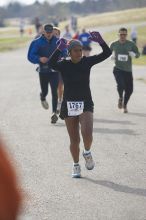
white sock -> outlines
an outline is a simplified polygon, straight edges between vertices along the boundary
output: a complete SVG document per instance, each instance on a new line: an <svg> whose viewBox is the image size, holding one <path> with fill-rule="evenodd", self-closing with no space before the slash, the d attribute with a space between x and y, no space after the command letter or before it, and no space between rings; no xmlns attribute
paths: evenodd
<svg viewBox="0 0 146 220"><path fill-rule="evenodd" d="M73 163L73 166L78 166L80 164L78 163Z"/></svg>
<svg viewBox="0 0 146 220"><path fill-rule="evenodd" d="M85 150L84 148L84 154L88 154L92 151L90 150Z"/></svg>

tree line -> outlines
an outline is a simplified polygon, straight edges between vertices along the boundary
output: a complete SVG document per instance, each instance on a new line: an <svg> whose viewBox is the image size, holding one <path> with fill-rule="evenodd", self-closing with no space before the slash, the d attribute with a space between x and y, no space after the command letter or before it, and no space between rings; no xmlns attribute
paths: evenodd
<svg viewBox="0 0 146 220"><path fill-rule="evenodd" d="M42 22L44 22L49 19L47 18L62 20L67 19L69 16L74 15L78 16L86 15L94 13L99 13L111 11L121 10L134 8L141 7L146 7L146 1L144 0L85 0L82 2L72 1L68 3L59 2L54 5L49 4L49 2L45 1L42 3L39 2L39 0L36 0L33 4L29 5L25 5L18 2L13 2L4 7L0 7L0 26L4 25L3 24L4 19L9 18L13 18L17 17L26 18L26 17L33 21L34 17L39 17Z"/></svg>

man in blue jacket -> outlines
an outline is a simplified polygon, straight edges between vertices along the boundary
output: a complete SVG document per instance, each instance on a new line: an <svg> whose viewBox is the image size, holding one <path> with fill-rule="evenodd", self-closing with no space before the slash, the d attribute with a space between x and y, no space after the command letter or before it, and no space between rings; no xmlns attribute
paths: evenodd
<svg viewBox="0 0 146 220"><path fill-rule="evenodd" d="M38 68L40 83L41 91L40 95L41 103L44 109L48 109L49 107L47 100L46 102L46 97L48 93L48 87L49 83L50 83L52 95L52 111L53 113L51 119L51 123L56 123L58 119L56 112L57 108L57 102L58 98L57 91L58 86L59 78L58 72L54 71L49 65L49 58L57 47L57 43L58 39L53 34L53 25L51 24L45 24L43 27L43 32L41 36L36 39L34 39L30 45L28 53L28 59L31 63L35 64L39 64L39 68ZM61 55L63 56L67 55L65 53Z"/></svg>

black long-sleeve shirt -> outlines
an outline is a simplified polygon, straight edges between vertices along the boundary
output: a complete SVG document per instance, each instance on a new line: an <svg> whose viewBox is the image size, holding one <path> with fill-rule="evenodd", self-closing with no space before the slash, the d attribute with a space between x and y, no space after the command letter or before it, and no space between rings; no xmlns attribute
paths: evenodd
<svg viewBox="0 0 146 220"><path fill-rule="evenodd" d="M80 61L77 63L73 63L70 58L70 60L66 60L58 61L58 58L61 52L57 49L50 58L49 63L52 67L54 69L60 72L62 76L64 84L64 100L69 101L91 101L92 99L90 87L90 71L92 66L103 61L108 58L111 54L111 51L107 44L104 42L101 46L103 50L103 52L97 55L95 55L87 57L82 57Z"/></svg>

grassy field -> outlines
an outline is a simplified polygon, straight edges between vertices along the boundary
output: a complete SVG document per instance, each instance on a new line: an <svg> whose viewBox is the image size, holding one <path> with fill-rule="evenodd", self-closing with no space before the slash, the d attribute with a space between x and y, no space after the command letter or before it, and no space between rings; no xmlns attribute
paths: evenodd
<svg viewBox="0 0 146 220"><path fill-rule="evenodd" d="M146 8L142 8L140 9L135 9L120 11L108 13L103 13L103 14L87 16L88 17L82 18L80 19L79 24L80 26L84 26L85 22L86 23L86 27L90 27L105 26L117 24L128 23L133 22L131 23L145 21L146 17Z"/></svg>
<svg viewBox="0 0 146 220"><path fill-rule="evenodd" d="M34 28L32 26L28 26L23 36L20 36L19 29L18 27L10 27L0 28L0 52L2 52L15 49L22 47L24 47L28 42L29 41L32 39L33 39L33 34L31 37L29 34L29 29L31 28L34 34Z"/></svg>
<svg viewBox="0 0 146 220"><path fill-rule="evenodd" d="M19 36L19 29L16 27L2 27L4 28L0 28L0 38L7 35L15 35Z"/></svg>
<svg viewBox="0 0 146 220"><path fill-rule="evenodd" d="M137 78L137 80L142 82L146 84L146 79L144 78Z"/></svg>
<svg viewBox="0 0 146 220"><path fill-rule="evenodd" d="M8 51L18 48L24 47L26 44L30 39L30 37L8 37L6 38L0 38L0 52Z"/></svg>
<svg viewBox="0 0 146 220"><path fill-rule="evenodd" d="M133 64L136 65L145 65L146 67L146 54L145 56L141 55L140 58L136 59L133 59Z"/></svg>
<svg viewBox="0 0 146 220"><path fill-rule="evenodd" d="M8 51L23 47L32 39L32 36L29 35L28 30L29 30L31 26L29 26L25 31L24 35L21 37L19 32L19 28L17 27L8 27L0 28L0 52Z"/></svg>
<svg viewBox="0 0 146 220"><path fill-rule="evenodd" d="M137 22L141 22L146 21L146 8L135 8L137 9L124 10L115 12L111 12L99 14L95 14L83 17L78 18L78 25L79 29L82 29L83 27L88 28L92 27L105 26L117 24L132 23ZM67 21L60 23L60 28L63 29L68 23Z"/></svg>

